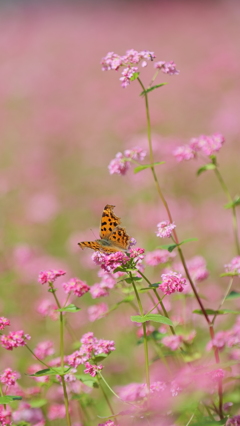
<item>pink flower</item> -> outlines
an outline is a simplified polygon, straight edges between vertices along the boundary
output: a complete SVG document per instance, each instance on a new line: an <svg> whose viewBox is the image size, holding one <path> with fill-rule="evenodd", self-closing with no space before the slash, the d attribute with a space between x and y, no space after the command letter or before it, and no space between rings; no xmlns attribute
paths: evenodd
<svg viewBox="0 0 240 426"><path fill-rule="evenodd" d="M50 356L54 354L53 342L48 340L49 341L44 341L39 343L36 347L34 351L34 353L38 358L42 360L43 359L48 356Z"/></svg>
<svg viewBox="0 0 240 426"><path fill-rule="evenodd" d="M41 301L37 308L37 312L43 316L44 317L45 317L49 316L51 319L56 320L58 319L60 313L56 312L56 309L58 309L58 306L47 299Z"/></svg>
<svg viewBox="0 0 240 426"><path fill-rule="evenodd" d="M160 62L155 63L154 67L157 69L161 70L164 73L170 75L178 75L179 73L179 72L176 68L176 64L172 61L168 62L162 61L158 61Z"/></svg>
<svg viewBox="0 0 240 426"><path fill-rule="evenodd" d="M125 150L124 153L125 157L128 158L138 161L143 161L146 155L146 150L141 149L143 148L136 147L129 150Z"/></svg>
<svg viewBox="0 0 240 426"><path fill-rule="evenodd" d="M147 395L147 388L145 384L137 383L131 383L125 386L118 387L117 392L122 400L130 402L139 400L143 398Z"/></svg>
<svg viewBox="0 0 240 426"><path fill-rule="evenodd" d="M116 426L116 422L115 424L114 421L110 420L108 420L104 423L98 424L98 426Z"/></svg>
<svg viewBox="0 0 240 426"><path fill-rule="evenodd" d="M65 417L66 413L65 405L61 404L55 404L57 403L50 405L48 412L48 418L49 420L62 419Z"/></svg>
<svg viewBox="0 0 240 426"><path fill-rule="evenodd" d="M178 147L173 151L173 153L174 157L176 158L178 162L180 162L184 160L190 160L196 157L194 156L196 155L194 151L190 146L186 145Z"/></svg>
<svg viewBox="0 0 240 426"><path fill-rule="evenodd" d="M167 220L168 221L163 221L159 223L158 224L157 226L158 230L156 234L161 238L167 238L171 237L172 233L172 232L176 227L177 226L173 223L171 223Z"/></svg>
<svg viewBox="0 0 240 426"><path fill-rule="evenodd" d="M179 335L170 335L172 336L167 336L163 337L162 342L163 345L169 348L173 351L179 349L183 341L183 337Z"/></svg>
<svg viewBox="0 0 240 426"><path fill-rule="evenodd" d="M19 406L18 409L13 412L13 418L14 424L18 424L22 422L24 423L27 422L27 423L35 426L40 425L44 426L45 423L42 411L38 408L32 408L29 403L23 402L21 401Z"/></svg>
<svg viewBox="0 0 240 426"><path fill-rule="evenodd" d="M53 283L56 279L57 278L61 276L66 274L66 272L62 270L48 270L46 271L42 271L39 273L38 282L40 282L42 284L49 283L49 282Z"/></svg>
<svg viewBox="0 0 240 426"><path fill-rule="evenodd" d="M31 338L29 334L24 334L23 330L19 330L21 331L11 332L10 331L9 335L2 335L0 340L3 347L8 350L12 350L17 347L26 345L26 340L30 340Z"/></svg>
<svg viewBox="0 0 240 426"><path fill-rule="evenodd" d="M235 415L237 416L234 416L228 419L226 423L226 426L240 426L240 415Z"/></svg>
<svg viewBox="0 0 240 426"><path fill-rule="evenodd" d="M91 285L90 292L93 299L94 299L107 296L109 295L108 289L104 286L104 283L97 283L92 286Z"/></svg>
<svg viewBox="0 0 240 426"><path fill-rule="evenodd" d="M170 271L169 273L163 274L161 275L161 279L162 281L159 287L163 292L164 294L169 295L176 292L182 292L184 288L184 285L186 285L186 279L182 277L182 275L176 272Z"/></svg>
<svg viewBox="0 0 240 426"><path fill-rule="evenodd" d="M222 146L225 141L223 135L217 133L210 136L202 135L197 138L193 138L191 139L189 144L190 148L194 150L196 152L200 151L204 154L208 156L213 155L220 150Z"/></svg>
<svg viewBox="0 0 240 426"><path fill-rule="evenodd" d="M156 251L148 252L145 257L145 261L148 265L153 266L155 266L159 264L168 262L171 258L175 257L175 253L173 252L171 253L167 251L169 250L154 250Z"/></svg>
<svg viewBox="0 0 240 426"><path fill-rule="evenodd" d="M88 362L87 363L86 361L85 366L86 367L84 371L85 374L89 374L93 377L95 377L98 371L102 370L103 368L103 366L101 365L93 365Z"/></svg>
<svg viewBox="0 0 240 426"><path fill-rule="evenodd" d="M109 52L101 61L102 69L103 71L114 70L118 70L119 68L122 64L123 59L118 55L113 52Z"/></svg>
<svg viewBox="0 0 240 426"><path fill-rule="evenodd" d="M108 167L110 174L118 174L125 175L129 169L130 167L130 163L124 159L124 157L122 153L117 153L115 158L112 160L111 161Z"/></svg>
<svg viewBox="0 0 240 426"><path fill-rule="evenodd" d="M12 423L11 412L9 408L6 409L5 410L3 405L0 405L0 423L2 426L11 425Z"/></svg>
<svg viewBox="0 0 240 426"><path fill-rule="evenodd" d="M98 319L102 318L106 313L108 311L108 307L107 304L103 303L100 304L91 306L88 309L89 320L92 322L93 322Z"/></svg>
<svg viewBox="0 0 240 426"><path fill-rule="evenodd" d="M101 259L102 263L101 264L102 269L106 272L110 272L114 271L117 267L121 266L129 261L129 257L124 252L118 251L120 252L116 252L109 254L111 255L105 254Z"/></svg>
<svg viewBox="0 0 240 426"><path fill-rule="evenodd" d="M121 85L124 89L125 88L129 85L131 81L131 77L138 71L138 68L136 67L127 66L122 72L122 77L120 77Z"/></svg>
<svg viewBox="0 0 240 426"><path fill-rule="evenodd" d="M0 376L0 382L7 385L8 386L13 386L16 384L16 380L19 378L20 378L20 374L17 372L13 371L9 368L8 368L4 370L4 371Z"/></svg>
<svg viewBox="0 0 240 426"><path fill-rule="evenodd" d="M208 375L212 382L217 382L221 379L225 377L225 371L223 369L219 368L219 369L214 370L207 373L207 377Z"/></svg>
<svg viewBox="0 0 240 426"><path fill-rule="evenodd" d="M143 260L144 258L144 254L145 250L141 248L137 247L132 247L134 248L130 248L129 252L130 258L136 259L135 260L136 263Z"/></svg>
<svg viewBox="0 0 240 426"><path fill-rule="evenodd" d="M83 351L79 350L67 356L67 362L71 367L76 368L81 364L82 364L87 361L88 358L89 360L88 356L86 357L83 356Z"/></svg>
<svg viewBox="0 0 240 426"><path fill-rule="evenodd" d="M240 274L240 256L235 256L230 262L230 263L225 265L225 270L226 272L230 272L237 273L239 276Z"/></svg>
<svg viewBox="0 0 240 426"><path fill-rule="evenodd" d="M63 286L64 290L67 294L71 293L71 292L78 297L80 297L82 296L90 290L90 288L85 282L80 280L77 278L71 278L67 283L63 283Z"/></svg>
<svg viewBox="0 0 240 426"><path fill-rule="evenodd" d="M5 327L10 325L10 320L4 317L0 317L0 330L3 330Z"/></svg>

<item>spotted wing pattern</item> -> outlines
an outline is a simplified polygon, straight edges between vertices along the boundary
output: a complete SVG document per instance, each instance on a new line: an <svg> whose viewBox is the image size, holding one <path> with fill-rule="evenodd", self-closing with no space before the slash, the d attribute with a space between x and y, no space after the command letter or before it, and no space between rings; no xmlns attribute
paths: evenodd
<svg viewBox="0 0 240 426"><path fill-rule="evenodd" d="M119 251L126 251L129 245L130 239L124 228L119 226L121 222L120 218L115 215L113 211L115 206L111 205L106 205L103 211L101 222L100 231L100 239L95 241L82 242L78 243L82 249L86 248L90 248L96 251L102 251L108 253L113 253Z"/></svg>

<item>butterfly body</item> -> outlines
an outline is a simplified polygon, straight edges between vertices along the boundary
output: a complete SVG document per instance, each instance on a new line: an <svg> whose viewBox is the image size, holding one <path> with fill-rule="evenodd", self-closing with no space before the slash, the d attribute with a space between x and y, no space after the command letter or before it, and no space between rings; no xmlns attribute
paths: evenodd
<svg viewBox="0 0 240 426"><path fill-rule="evenodd" d="M90 248L96 251L102 251L107 253L111 253L119 251L127 251L130 242L130 238L123 227L119 226L121 222L120 218L115 215L113 211L115 206L111 205L106 205L103 211L100 228L100 238L94 241L82 242L78 243L83 250L85 247Z"/></svg>

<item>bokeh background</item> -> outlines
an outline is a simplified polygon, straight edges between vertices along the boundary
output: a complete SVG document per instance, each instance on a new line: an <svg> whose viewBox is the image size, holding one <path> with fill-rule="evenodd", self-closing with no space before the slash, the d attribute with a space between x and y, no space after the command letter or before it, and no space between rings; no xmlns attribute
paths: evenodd
<svg viewBox="0 0 240 426"><path fill-rule="evenodd" d="M2 256L0 299L1 314L11 319L13 329L23 329L32 335L32 345L57 333L57 324L47 320L44 324L36 309L40 301L52 297L37 281L39 271L51 268L61 268L67 271L67 280L74 275L92 284L98 281L97 270L92 266L90 250L81 251L77 245L78 241L98 238L98 227L103 207L106 203L116 205L115 213L120 216L130 235L136 238L139 246L151 251L160 243L155 234L157 223L167 217L154 189L149 169L135 176L131 172L125 176L109 176L108 165L117 152L135 146L147 147L144 102L139 96L140 88L135 81L126 89L121 89L118 72L102 72L100 62L107 52L113 51L122 55L130 48L154 51L158 60L174 60L180 72L179 76L159 75L157 83L168 82L166 86L150 94L150 108L153 128L155 161L166 161L157 171L181 238L197 237L198 241L184 247L188 258L201 253L206 259L212 276L202 288L208 298L206 303L215 308L225 283L218 278L225 264L235 255L230 211L223 208L226 200L212 171L196 177L196 170L203 163L199 161L177 164L172 155L174 147L188 142L191 137L219 132L225 136L226 142L219 155L219 161L223 175L233 196L239 191L240 56L239 51L240 29L240 2L227 1L173 1L45 2L1 2L0 7L0 132L1 153L0 162L1 228L0 243ZM129 328L118 348L135 341L135 331L129 320L129 309L123 305L112 314L112 320L104 319L94 323L89 322L86 306L96 303L89 295L76 303L84 309L71 319L79 337L86 331L94 331L99 338L115 338L123 324ZM112 355L112 369L121 382L122 373L127 369L129 360L122 353ZM25 360L6 353L1 362L4 368L12 362L15 367ZM142 79L147 85L154 71L151 62L142 72ZM143 350L133 348L133 358Z"/></svg>

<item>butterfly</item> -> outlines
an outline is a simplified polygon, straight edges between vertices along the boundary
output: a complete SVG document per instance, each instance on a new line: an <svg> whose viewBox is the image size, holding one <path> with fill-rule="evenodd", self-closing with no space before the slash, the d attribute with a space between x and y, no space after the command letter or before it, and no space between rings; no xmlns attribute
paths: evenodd
<svg viewBox="0 0 240 426"><path fill-rule="evenodd" d="M126 252L129 245L130 239L125 230L125 228L119 226L121 222L120 218L115 215L113 211L115 206L111 205L106 205L103 211L101 220L100 231L100 239L93 241L83 242L77 243L83 250L85 247L90 248L96 251L102 251L108 253L112 253L120 251Z"/></svg>

